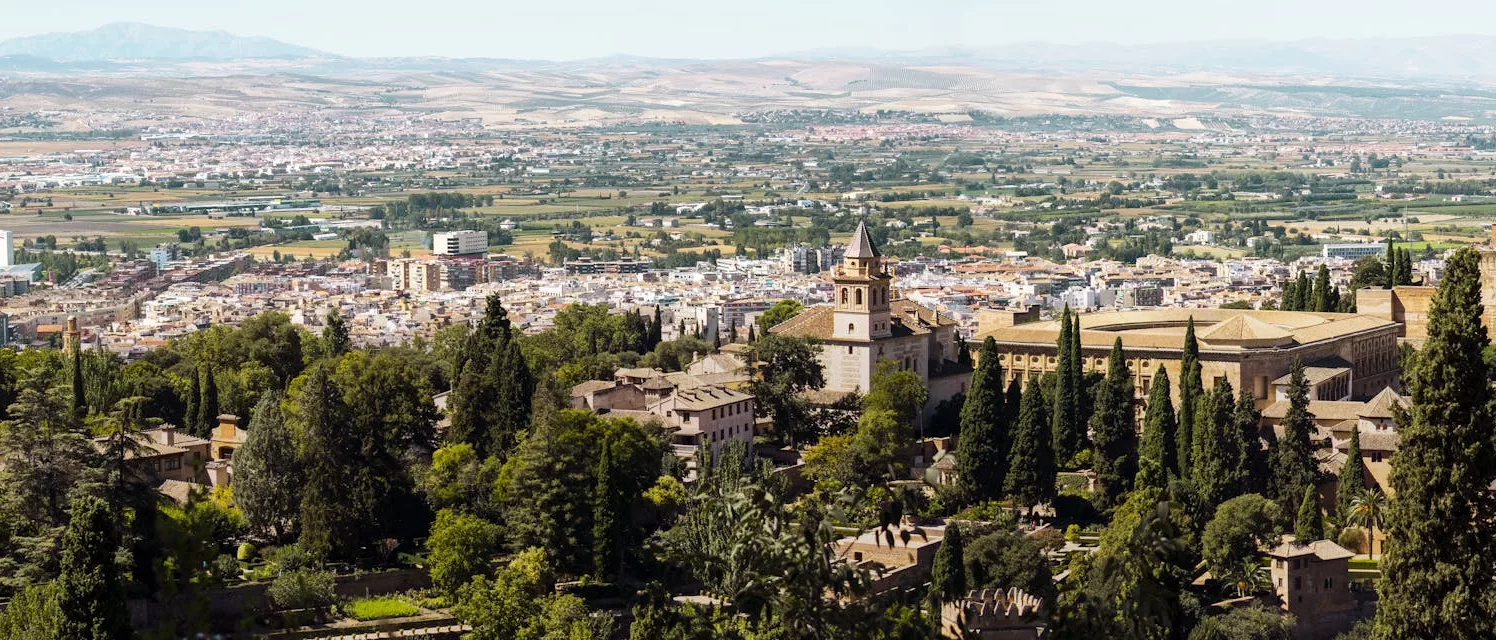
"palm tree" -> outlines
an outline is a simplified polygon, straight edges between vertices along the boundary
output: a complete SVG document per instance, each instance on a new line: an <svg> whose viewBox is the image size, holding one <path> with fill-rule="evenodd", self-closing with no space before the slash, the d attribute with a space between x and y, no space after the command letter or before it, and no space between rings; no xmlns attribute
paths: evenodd
<svg viewBox="0 0 1496 640"><path fill-rule="evenodd" d="M1254 556L1243 561L1238 567L1225 577L1238 598L1246 597L1251 594L1265 591L1272 587L1267 570Z"/></svg>
<svg viewBox="0 0 1496 640"><path fill-rule="evenodd" d="M1350 511L1347 517L1347 523L1368 529L1368 552L1375 557L1375 532L1382 526L1386 501L1385 494L1378 488L1368 488L1355 495L1352 500Z"/></svg>

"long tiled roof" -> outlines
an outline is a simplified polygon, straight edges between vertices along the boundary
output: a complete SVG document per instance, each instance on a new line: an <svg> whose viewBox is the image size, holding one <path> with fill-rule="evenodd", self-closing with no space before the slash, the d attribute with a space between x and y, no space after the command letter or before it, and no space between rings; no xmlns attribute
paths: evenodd
<svg viewBox="0 0 1496 640"><path fill-rule="evenodd" d="M1201 351L1231 351L1264 347L1258 340L1280 344L1266 347L1308 344L1369 330L1396 326L1395 322L1365 315L1327 313L1190 308L1162 309L1093 313L1080 315L1082 345L1102 348L1109 347L1119 335L1126 348L1182 349L1182 336L1174 331L1152 331L1152 329L1183 327L1192 316L1195 320ZM975 342L990 336L1000 342L1054 345L1058 336L1058 321L1044 321L994 329L978 335ZM1221 332L1212 343L1209 336L1217 329Z"/></svg>

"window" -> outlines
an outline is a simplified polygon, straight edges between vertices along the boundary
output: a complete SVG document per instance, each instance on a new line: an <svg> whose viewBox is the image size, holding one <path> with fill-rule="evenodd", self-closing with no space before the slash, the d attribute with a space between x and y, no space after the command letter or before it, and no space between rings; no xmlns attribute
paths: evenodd
<svg viewBox="0 0 1496 640"><path fill-rule="evenodd" d="M1298 590L1302 588L1302 576L1296 576L1294 580L1294 590Z"/></svg>
<svg viewBox="0 0 1496 640"><path fill-rule="evenodd" d="M849 323L847 329L848 333L855 333L855 324L853 323Z"/></svg>
<svg viewBox="0 0 1496 640"><path fill-rule="evenodd" d="M165 470L176 470L181 468L181 461L179 457L175 457L165 460Z"/></svg>
<svg viewBox="0 0 1496 640"><path fill-rule="evenodd" d="M1371 455L1373 463L1379 463L1383 461L1383 454L1380 452L1373 452Z"/></svg>
<svg viewBox="0 0 1496 640"><path fill-rule="evenodd" d="M841 291L841 303L845 305L848 301L848 291L845 287Z"/></svg>
<svg viewBox="0 0 1496 640"><path fill-rule="evenodd" d="M1325 578L1324 583L1324 589L1327 591L1331 589L1333 584L1333 578Z"/></svg>
<svg viewBox="0 0 1496 640"><path fill-rule="evenodd" d="M856 290L854 295L855 299L855 304L860 307L863 303L863 294L861 289Z"/></svg>
<svg viewBox="0 0 1496 640"><path fill-rule="evenodd" d="M849 354L853 353L853 347L849 344L847 347L847 353Z"/></svg>

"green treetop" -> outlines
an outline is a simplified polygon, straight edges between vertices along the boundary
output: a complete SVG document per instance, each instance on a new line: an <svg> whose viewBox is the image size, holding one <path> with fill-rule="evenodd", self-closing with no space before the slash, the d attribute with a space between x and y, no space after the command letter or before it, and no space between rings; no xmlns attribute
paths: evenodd
<svg viewBox="0 0 1496 640"><path fill-rule="evenodd" d="M1019 416L1013 437L1008 466L1009 470L1005 482L1005 490L1017 503L1027 506L1037 505L1052 497L1055 489L1055 456L1049 431L1050 421L1045 413L1043 392L1036 375L1025 385Z"/></svg>
<svg viewBox="0 0 1496 640"><path fill-rule="evenodd" d="M1381 567L1383 572L1374 635L1378 640L1443 637L1491 637L1496 634L1496 583L1491 577L1496 571L1496 527L1488 488L1496 477L1496 421L1492 414L1491 371L1482 354L1490 343L1482 318L1479 256L1473 248L1460 248L1449 258L1428 312L1428 336L1407 378L1412 406L1398 419L1400 442L1390 477L1392 497L1388 505L1385 528L1388 539Z"/></svg>
<svg viewBox="0 0 1496 640"><path fill-rule="evenodd" d="M1177 450L1176 417L1170 396L1170 380L1164 367L1160 364L1151 382L1144 421L1140 459L1154 461L1162 475L1161 480L1165 480L1168 474L1177 470Z"/></svg>
<svg viewBox="0 0 1496 640"><path fill-rule="evenodd" d="M1131 490L1133 479L1137 472L1137 444L1132 376L1128 372L1120 336L1115 341L1110 355L1107 378L1097 392L1097 409L1091 421L1095 453L1095 467L1099 488L1099 502L1103 508L1114 506Z"/></svg>
<svg viewBox="0 0 1496 640"><path fill-rule="evenodd" d="M1361 454L1359 429L1353 429L1351 433L1345 460L1339 474L1337 486L1337 516L1343 520L1347 518L1351 511L1352 502L1360 493L1366 489L1366 466Z"/></svg>
<svg viewBox="0 0 1496 640"><path fill-rule="evenodd" d="M1302 487L1314 481L1316 466L1313 456L1310 434L1313 428L1313 417L1308 411L1308 387L1302 363L1296 358L1292 366L1288 392L1289 408L1282 421L1283 434L1277 441L1273 455L1272 493L1280 504L1293 504L1301 494Z"/></svg>
<svg viewBox="0 0 1496 640"><path fill-rule="evenodd" d="M1312 484L1305 487L1295 523L1294 532L1298 541L1305 544L1315 541L1324 539L1325 535L1319 501L1319 494Z"/></svg>
<svg viewBox="0 0 1496 640"><path fill-rule="evenodd" d="M1003 374L994 338L989 336L984 341L960 415L961 425L956 453L958 476L965 498L972 501L997 499L1001 497L1007 466L1006 449L1009 427L1003 387Z"/></svg>
<svg viewBox="0 0 1496 640"><path fill-rule="evenodd" d="M1181 359L1181 376L1179 384L1179 394L1177 438L1176 447L1177 465L1174 470L1180 478L1187 478L1191 475L1193 452L1193 435L1195 410L1199 398L1203 395L1201 366L1198 357L1198 343L1195 336L1194 321L1192 315L1188 320Z"/></svg>

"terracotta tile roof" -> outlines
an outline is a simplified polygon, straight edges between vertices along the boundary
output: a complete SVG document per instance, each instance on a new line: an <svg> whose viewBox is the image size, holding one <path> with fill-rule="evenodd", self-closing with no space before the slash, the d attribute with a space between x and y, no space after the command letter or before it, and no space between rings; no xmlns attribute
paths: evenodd
<svg viewBox="0 0 1496 640"><path fill-rule="evenodd" d="M804 337L827 338L833 334L834 310L830 305L818 305L809 308L792 318L771 328L770 332L774 334L795 337Z"/></svg>
<svg viewBox="0 0 1496 640"><path fill-rule="evenodd" d="M1308 411L1315 420L1353 420L1357 418L1365 405L1361 402L1345 401L1324 401L1310 400L1308 407ZM1285 416L1291 404L1288 400L1278 400L1262 410L1262 417L1279 421Z"/></svg>
<svg viewBox="0 0 1496 640"><path fill-rule="evenodd" d="M1359 417L1374 418L1393 418L1393 407L1398 405L1405 407L1409 406L1408 400L1400 396L1389 387L1384 389L1368 402Z"/></svg>
<svg viewBox="0 0 1496 640"><path fill-rule="evenodd" d="M1304 544L1293 542L1286 542L1268 552L1270 556L1277 558L1294 558L1312 555L1323 561L1347 559L1354 557L1354 553L1329 540L1319 540Z"/></svg>

